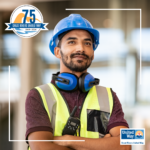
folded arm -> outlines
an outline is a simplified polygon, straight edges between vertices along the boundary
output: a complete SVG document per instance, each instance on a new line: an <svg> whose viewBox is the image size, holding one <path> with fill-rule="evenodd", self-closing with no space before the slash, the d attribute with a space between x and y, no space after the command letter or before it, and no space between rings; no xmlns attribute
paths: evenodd
<svg viewBox="0 0 150 150"><path fill-rule="evenodd" d="M111 150L109 149L116 150L131 150L131 146L129 145L120 145L120 128L127 128L123 126L117 126L119 127L115 127L111 129L109 133L110 133L108 137L106 136L107 138L96 139L88 138L79 137L67 135L59 137L56 137L53 139L58 140L85 140L85 142L74 142L76 141L70 142L54 142L60 145L67 146L77 150Z"/></svg>
<svg viewBox="0 0 150 150"><path fill-rule="evenodd" d="M53 134L51 132L45 131L39 131L31 133L30 133L28 137L30 149L33 150L73 150L73 149L68 147L59 145L51 141L29 141L32 140L54 140Z"/></svg>

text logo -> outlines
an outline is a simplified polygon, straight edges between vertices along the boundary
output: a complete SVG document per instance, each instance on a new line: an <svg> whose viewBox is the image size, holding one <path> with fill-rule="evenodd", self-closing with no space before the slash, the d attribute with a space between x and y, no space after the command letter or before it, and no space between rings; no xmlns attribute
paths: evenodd
<svg viewBox="0 0 150 150"><path fill-rule="evenodd" d="M42 23L44 22L43 17L40 11L35 6L29 5L25 4L27 5L22 5L16 8L12 13L10 19L10 23L6 23L7 27L6 30L13 30L15 34L16 34L21 37L25 38L29 38L34 36L38 34L40 31L41 30L49 30L46 27L46 25L49 23Z"/></svg>
<svg viewBox="0 0 150 150"><path fill-rule="evenodd" d="M121 129L120 132L120 144L123 145L145 145L145 129L135 129L137 128L133 129L134 128L130 129Z"/></svg>

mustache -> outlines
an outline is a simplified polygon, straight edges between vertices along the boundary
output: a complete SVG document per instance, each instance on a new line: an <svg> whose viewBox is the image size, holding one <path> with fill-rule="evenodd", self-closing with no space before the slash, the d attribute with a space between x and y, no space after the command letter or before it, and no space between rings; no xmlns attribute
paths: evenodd
<svg viewBox="0 0 150 150"><path fill-rule="evenodd" d="M70 55L70 58L72 58L77 55L81 55L87 58L88 60L89 58L89 56L84 53L74 53Z"/></svg>

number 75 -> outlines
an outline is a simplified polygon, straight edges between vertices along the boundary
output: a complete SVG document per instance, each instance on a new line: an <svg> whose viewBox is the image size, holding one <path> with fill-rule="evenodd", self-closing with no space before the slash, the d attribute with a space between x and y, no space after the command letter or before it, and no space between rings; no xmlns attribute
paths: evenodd
<svg viewBox="0 0 150 150"><path fill-rule="evenodd" d="M30 10L30 17L34 16L33 17L33 22L32 19L30 19L30 23L35 23L35 14L32 12L35 12L35 10ZM23 10L21 11L25 12L25 16L23 20L23 23L26 23L27 13L28 15L28 10Z"/></svg>

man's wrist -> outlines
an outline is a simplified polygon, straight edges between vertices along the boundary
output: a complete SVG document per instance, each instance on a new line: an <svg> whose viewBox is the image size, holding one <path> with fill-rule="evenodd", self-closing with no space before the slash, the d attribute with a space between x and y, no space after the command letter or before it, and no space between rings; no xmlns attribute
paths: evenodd
<svg viewBox="0 0 150 150"><path fill-rule="evenodd" d="M68 135L64 135L67 140L76 140L75 137L75 136ZM67 147L71 147L73 142L75 141L67 141L66 144Z"/></svg>
<svg viewBox="0 0 150 150"><path fill-rule="evenodd" d="M81 145L85 144L84 141L78 141L78 142L75 140L84 140L86 139L81 137L75 136L73 136L67 135L67 139L71 140L73 141L68 141L67 146L68 147L70 147L77 150L83 150L83 148L81 148Z"/></svg>

